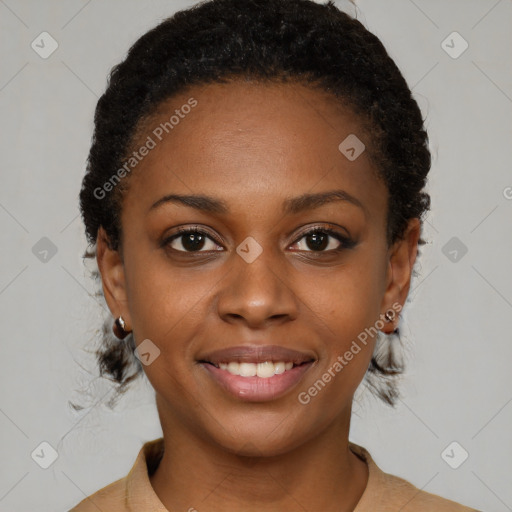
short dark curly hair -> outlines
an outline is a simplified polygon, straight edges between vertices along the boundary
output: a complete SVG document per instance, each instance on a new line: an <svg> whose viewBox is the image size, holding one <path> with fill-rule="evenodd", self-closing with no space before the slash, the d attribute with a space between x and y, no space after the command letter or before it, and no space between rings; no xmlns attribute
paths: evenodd
<svg viewBox="0 0 512 512"><path fill-rule="evenodd" d="M98 101L94 117L95 128L80 196L80 207L89 246L83 257L94 258L98 230L101 225L106 231L110 247L115 250L123 247L120 217L121 200L127 179L103 198L98 198L96 191L115 174L132 150L138 131L164 101L192 86L241 80L293 82L331 93L333 103L351 109L357 116L368 135L367 150L389 192L386 238L389 245L403 238L409 218L421 218L430 207L430 197L424 190L431 162L427 135L420 110L404 78L378 38L370 32L356 19L338 9L331 0L321 5L310 0L208 0L176 13L146 33L133 44L125 59L111 70L107 89ZM96 352L101 374L117 383L120 394L127 384L143 372L140 362L134 355L135 344L131 334L122 344L111 333L112 319L107 319L101 332L102 346ZM394 405L399 395L395 380L404 371L404 364L387 339L385 344L377 345L365 377L373 393L389 405ZM419 245L427 243L420 236Z"/></svg>

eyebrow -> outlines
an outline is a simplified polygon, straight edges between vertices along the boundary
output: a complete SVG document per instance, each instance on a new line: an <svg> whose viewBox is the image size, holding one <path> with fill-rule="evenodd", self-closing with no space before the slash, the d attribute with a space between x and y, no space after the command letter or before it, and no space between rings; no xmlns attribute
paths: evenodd
<svg viewBox="0 0 512 512"><path fill-rule="evenodd" d="M293 198L289 198L284 201L282 210L283 214L295 214L312 209L337 201L345 201L360 208L366 213L364 205L355 197L343 190L333 190L325 192L312 194L307 193ZM218 214L229 214L229 209L227 205L224 201L210 196L202 195L190 195L170 194L163 197L157 201L149 208L148 213L164 204L169 203L179 204L190 207L203 212Z"/></svg>

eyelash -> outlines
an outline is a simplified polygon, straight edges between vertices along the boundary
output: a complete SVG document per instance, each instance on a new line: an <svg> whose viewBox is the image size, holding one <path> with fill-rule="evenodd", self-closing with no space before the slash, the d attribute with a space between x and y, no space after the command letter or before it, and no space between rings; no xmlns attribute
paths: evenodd
<svg viewBox="0 0 512 512"><path fill-rule="evenodd" d="M293 245L304 238L310 235L320 233L326 234L336 239L341 243L340 247L326 251L297 251L300 252L308 252L320 254L326 253L333 253L340 252L345 249L350 249L357 245L355 241L343 235L337 231L331 228L319 226L315 226L300 234L298 238L293 243ZM223 245L208 232L196 226L189 228L179 228L175 234L163 240L160 247L167 247L176 239L187 234L197 234L204 235L219 245ZM196 254L212 252L213 251L183 251L171 249L174 252L188 254Z"/></svg>

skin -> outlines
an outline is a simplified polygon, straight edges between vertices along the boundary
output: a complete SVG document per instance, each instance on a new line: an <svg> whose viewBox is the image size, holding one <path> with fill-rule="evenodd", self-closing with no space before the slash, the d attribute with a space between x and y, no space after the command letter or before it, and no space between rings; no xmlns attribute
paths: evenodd
<svg viewBox="0 0 512 512"><path fill-rule="evenodd" d="M160 349L160 355L143 369L154 388L166 451L150 483L168 510L227 511L352 511L363 493L369 476L366 464L348 449L352 397L368 367L376 340L372 337L357 355L305 406L296 398L323 375L366 327L373 326L394 303L405 304L420 235L420 220L410 219L405 238L388 248L385 237L388 192L365 151L351 162L337 148L350 133L369 143L356 115L336 105L330 95L296 84L233 83L198 86L163 103L140 141L192 96L199 104L140 162L132 174L122 205L122 246L120 252L108 249L104 230L99 228L96 256L108 305L114 317L122 315L137 344L148 338ZM313 354L316 360L297 386L279 399L265 402L244 402L224 392L196 360L208 351L244 344L276 344ZM285 198L343 188L362 203L363 209L346 201L337 201L285 217L280 209ZM169 202L147 213L153 203L169 193L211 195L226 202L229 214L207 213ZM188 252L182 236L162 248L160 242L176 232L176 227L198 225L223 243L208 239L195 253ZM318 225L330 227L356 241L355 247L346 248L332 236L320 250L301 231ZM264 250L256 260L248 264L235 250L250 235ZM396 327L398 318L381 328L388 333Z"/></svg>

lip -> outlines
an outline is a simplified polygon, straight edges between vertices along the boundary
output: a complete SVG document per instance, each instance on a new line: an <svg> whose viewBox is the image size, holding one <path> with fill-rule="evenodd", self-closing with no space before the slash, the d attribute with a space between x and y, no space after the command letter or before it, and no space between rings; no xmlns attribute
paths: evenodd
<svg viewBox="0 0 512 512"><path fill-rule="evenodd" d="M276 345L243 345L223 349L211 352L201 356L198 360L201 362L206 362L211 363L217 366L221 363L228 363L232 361L252 363L256 364L268 361L277 362L292 362L296 365L300 365L306 362L314 361L316 358L312 353L306 352L302 352Z"/></svg>
<svg viewBox="0 0 512 512"><path fill-rule="evenodd" d="M204 355L198 361L215 383L232 396L242 401L257 402L265 402L278 399L291 391L302 379L304 375L316 362L316 358L310 353L302 352L275 345L265 346L237 346L215 351ZM244 377L232 374L218 367L219 363L227 363L232 361L258 364L266 361L279 362L290 362L294 364L293 368L282 373L267 378L257 377Z"/></svg>
<svg viewBox="0 0 512 512"><path fill-rule="evenodd" d="M251 377L243 377L238 375L234 375L225 370L218 368L212 364L203 362L201 364L208 372L215 382L231 395L236 398L244 401L255 402L265 402L278 399L286 394L298 384L305 373L315 363L311 361L302 364L284 372L268 378L263 378L255 376Z"/></svg>

